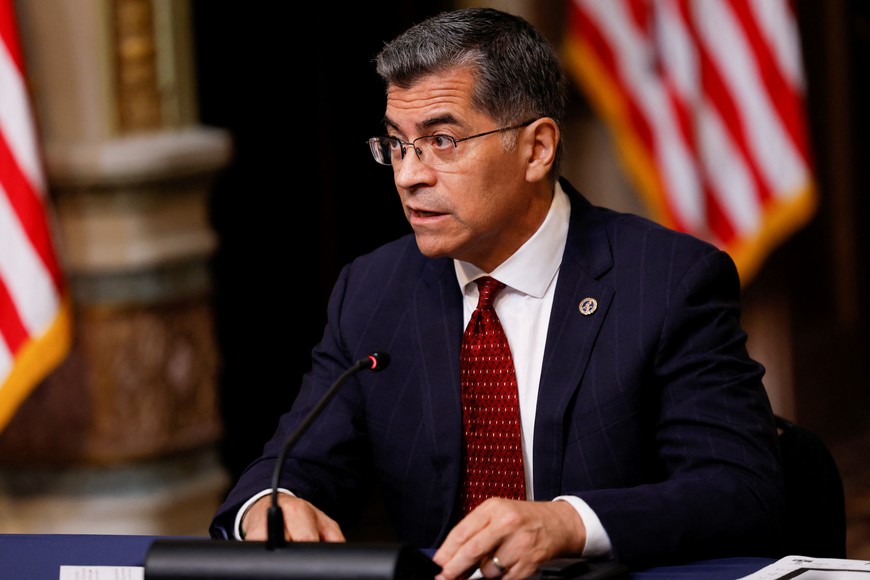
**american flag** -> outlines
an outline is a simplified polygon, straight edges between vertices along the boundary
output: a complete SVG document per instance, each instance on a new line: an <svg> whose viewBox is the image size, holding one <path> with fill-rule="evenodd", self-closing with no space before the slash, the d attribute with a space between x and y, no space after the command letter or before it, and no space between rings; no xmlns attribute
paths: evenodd
<svg viewBox="0 0 870 580"><path fill-rule="evenodd" d="M612 131L622 164L657 221L707 240L731 254L745 283L753 277L772 249L810 220L816 208L811 152L804 106L804 77L796 16L788 0L570 0L565 48L566 66Z"/></svg>
<svg viewBox="0 0 870 580"><path fill-rule="evenodd" d="M0 430L4 429L20 405L32 391L67 355L71 340L70 303L53 240L46 189L36 130L28 92L13 0L0 0Z"/></svg>

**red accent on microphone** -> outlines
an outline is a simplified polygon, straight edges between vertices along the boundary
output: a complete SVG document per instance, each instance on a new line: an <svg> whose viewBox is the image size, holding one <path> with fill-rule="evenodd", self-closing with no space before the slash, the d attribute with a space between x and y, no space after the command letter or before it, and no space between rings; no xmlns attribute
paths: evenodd
<svg viewBox="0 0 870 580"><path fill-rule="evenodd" d="M378 372L382 371L388 367L390 363L390 356L387 352L380 351L370 353L367 358L369 359L370 363L367 368L373 372ZM361 359L357 364L361 363L366 359Z"/></svg>

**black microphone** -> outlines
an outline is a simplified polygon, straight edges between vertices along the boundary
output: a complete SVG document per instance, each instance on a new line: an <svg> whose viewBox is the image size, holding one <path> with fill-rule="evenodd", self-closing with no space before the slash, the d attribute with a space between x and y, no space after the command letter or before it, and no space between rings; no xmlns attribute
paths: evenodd
<svg viewBox="0 0 870 580"><path fill-rule="evenodd" d="M378 372L386 368L390 361L390 355L384 352L373 352L355 363L340 376L285 442L277 459L273 473L271 485L271 503L267 516L267 538L266 545L267 549L273 549L286 545L284 534L283 512L278 504L279 484L281 470L287 454L335 395L348 378L362 370L367 369Z"/></svg>
<svg viewBox="0 0 870 580"><path fill-rule="evenodd" d="M289 451L347 380L356 373L365 369L378 372L389 366L390 358L386 352L374 352L357 361L339 377L284 443L274 467L271 490L271 503L267 516L267 538L266 542L211 540L205 538L155 539L146 554L144 576L146 580L168 579L179 580L231 579L282 580L431 580L442 569L420 550L408 545L323 542L287 542L284 537L283 513L277 501L281 469Z"/></svg>

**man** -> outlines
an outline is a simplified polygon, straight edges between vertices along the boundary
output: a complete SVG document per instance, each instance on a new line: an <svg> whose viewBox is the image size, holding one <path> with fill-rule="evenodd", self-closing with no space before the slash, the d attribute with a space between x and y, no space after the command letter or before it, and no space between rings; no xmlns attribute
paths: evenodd
<svg viewBox="0 0 870 580"><path fill-rule="evenodd" d="M386 506L401 541L433 549L444 578L461 578L477 567L486 577L525 578L547 559L562 556L612 557L631 564L734 555L776 555L783 490L772 411L761 382L764 368L749 358L739 320L739 283L732 260L712 246L639 218L594 207L559 175L566 80L552 46L523 19L495 10L474 8L442 13L415 26L382 48L376 68L386 83L386 136L369 140L374 160L392 167L399 197L414 233L380 248L343 268L330 299L327 325L298 398L258 460L248 468L217 513L211 530L214 537L264 539L272 471L283 442L342 372L370 352L390 352L392 364L381 373L359 373L349 380L291 451L281 473L286 538L296 541L344 541L342 525L352 520L371 467L383 488ZM474 430L463 423L472 413L464 389L468 363L460 362L464 329L477 308L480 277L493 277L505 286L493 301L512 353L520 421L519 498L492 497L473 507L465 483L472 455L464 447Z"/></svg>

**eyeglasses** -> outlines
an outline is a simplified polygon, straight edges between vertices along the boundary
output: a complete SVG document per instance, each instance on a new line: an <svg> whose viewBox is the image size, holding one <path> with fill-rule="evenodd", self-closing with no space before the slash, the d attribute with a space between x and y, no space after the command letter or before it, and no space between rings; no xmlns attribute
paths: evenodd
<svg viewBox="0 0 870 580"><path fill-rule="evenodd" d="M405 156L408 148L411 147L420 161L431 166L435 166L449 164L457 159L458 143L473 139L524 127L536 121L533 119L517 125L501 128L458 139L447 135L439 134L420 137L410 142L406 142L394 137L373 137L367 140L374 160L383 165L397 165Z"/></svg>

